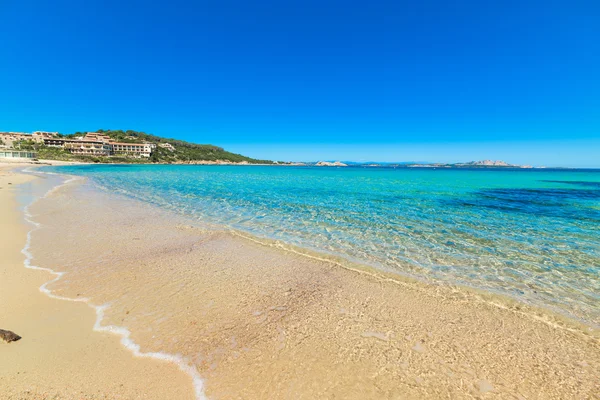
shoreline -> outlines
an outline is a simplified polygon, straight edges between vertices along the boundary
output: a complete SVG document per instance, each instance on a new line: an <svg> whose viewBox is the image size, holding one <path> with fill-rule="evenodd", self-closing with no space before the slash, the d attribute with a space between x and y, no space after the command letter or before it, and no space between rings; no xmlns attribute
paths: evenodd
<svg viewBox="0 0 600 400"><path fill-rule="evenodd" d="M282 251L291 253L333 265L355 273L364 275L382 282L389 282L401 286L409 286L413 289L421 291L435 290L437 288L458 292L473 300L505 310L518 313L526 317L546 324L553 328L561 329L590 336L600 342L600 329L591 322L580 320L573 316L565 314L558 310L551 307L531 304L510 295L463 284L439 281L438 280L428 281L412 274L386 270L381 267L367 264L359 260L353 260L331 253L326 253L292 244L276 239L266 237L256 236L252 233L230 227L217 225L219 229L226 231L245 240L251 241L267 248L274 247ZM57 189L73 180L86 179L76 175L39 171L43 174L54 174L64 176L67 181L51 190ZM136 202L143 201L136 198L121 194L112 194L116 196L123 196ZM245 165L272 166L265 164L247 164ZM173 213L172 210L160 210L166 213ZM76 299L62 298L68 301L77 301ZM184 220L189 220L189 216L183 215ZM63 274L49 270L52 274ZM160 206L152 205L152 207L160 208ZM49 297L53 295L48 291ZM59 165L70 165L60 163ZM35 224L32 220L28 222Z"/></svg>
<svg viewBox="0 0 600 400"><path fill-rule="evenodd" d="M600 329L588 321L583 321L547 306L542 306L530 304L520 299L509 295L467 285L447 282L423 280L416 276L395 271L390 271L358 261L353 261L340 256L281 242L280 240L255 236L248 232L227 228L232 234L267 247L275 247L283 251L292 253L334 265L340 268L384 282L388 282L400 286L405 286L418 291L434 291L438 288L459 293L473 301L478 301L505 310L518 313L528 318L542 322L553 328L562 329L575 333L582 333L600 341Z"/></svg>
<svg viewBox="0 0 600 400"><path fill-rule="evenodd" d="M29 264L29 239L32 232L37 229L17 207L14 189L38 178L14 170L20 167L30 167L30 163L0 163L0 198L3 224L1 250L4 258L0 271L3 277L0 287L1 310L0 317L3 329L13 330L22 336L21 340L8 344L0 341L0 353L4 360L0 365L0 397L8 399L40 399L53 398L76 399L117 398L146 399L163 399L175 393L178 399L194 399L192 387L187 374L182 374L174 364L145 360L135 356L125 349L114 335L98 335L98 331L111 329L98 326L99 316L80 305L86 299L71 299L54 295L47 287L62 277L63 273Z"/></svg>
<svg viewBox="0 0 600 400"><path fill-rule="evenodd" d="M332 263L346 269L360 273L365 273L379 279L395 281L399 283L414 283L426 285L440 286L459 291L467 292L470 296L477 297L484 301L502 308L508 307L512 309L518 308L530 310L526 312L539 320L546 320L551 324L558 326L576 326L578 330L593 334L600 339L600 326L597 319L581 317L549 303L536 303L512 294L484 287L479 287L466 281L459 281L445 280L429 276L421 271L403 270L393 270L380 263L375 262L371 263L348 255L341 255L312 247L308 242L292 244L289 240L261 235L242 228L236 228L216 222L203 221L202 225L210 225L230 232L240 237L269 247L274 246L283 250L299 254L318 260ZM112 195L143 203L147 202L141 198L131 193L114 193ZM162 210L188 220L193 224L195 219L193 215L177 212L173 210ZM51 173L67 176L79 176L56 172ZM161 204L151 203L153 207L163 208Z"/></svg>
<svg viewBox="0 0 600 400"><path fill-rule="evenodd" d="M376 165L355 164L339 165L319 165L315 162L259 163L216 161L201 160L197 161L161 162L135 162L131 163L127 162L94 162L53 160L41 159L37 161L22 159L17 159L1 158L0 165L6 164L17 165L51 166L74 165L158 165L184 166L188 165L195 166L258 166L281 167L315 167L338 168L342 167L357 168L381 168L404 169L435 169L458 170L485 170L496 171L519 170L563 170L567 171L588 170L592 171L599 170L600 167L542 167L536 166L530 167L516 166L451 166L431 165L427 164L417 165L400 164L396 165L388 163L384 163Z"/></svg>
<svg viewBox="0 0 600 400"><path fill-rule="evenodd" d="M561 328L568 327L570 326L570 320L565 321L563 326L559 319L553 318L549 321L537 320L539 321L530 318L536 314L529 314L535 308L525 306L516 300L511 299L515 304L511 306L505 296L490 294L489 295L487 300L482 297L486 297L486 293L477 294L475 290L469 294L465 295L465 291L461 288L445 287L436 287L435 285L427 284L420 282L413 282L408 278L406 282L390 276L389 277L379 271L376 272L361 268L349 268L343 265L333 265L335 261L328 259L315 259L315 262L303 260L302 262L308 267L313 268L314 272L318 272L320 274L326 274L322 277L329 277L334 280L331 282L345 281L355 287L355 290L359 290L363 292L365 285L373 288L381 286L387 286L385 291L390 297L385 296L381 298L382 302L385 299L393 299L393 297L401 294L396 292L403 291L407 292L402 295L405 299L404 301L408 300L412 302L411 296L406 297L409 294L416 296L422 300L426 300L426 303L432 301L436 302L438 300L436 292L443 292L443 297L455 290L454 297L453 299L451 295L447 300L455 303L466 310L454 309L451 311L456 312L458 311L458 315L467 310L480 310L477 312L483 312L482 316L489 313L490 317L497 318L505 313L512 318L520 320L519 313L531 322L524 323L527 325L534 326L540 322L553 329L560 327L558 326L551 327L551 323L559 323ZM216 393L221 395L224 393L228 393L229 386L235 386L235 381L240 380L239 376L233 381L227 377L224 382L222 377L212 376L212 372L208 371L200 364L200 369L204 371L208 376L209 388L209 398L211 393ZM388 330L387 333L383 330L366 330L361 333L359 331L357 336L363 340L374 340L378 342L391 344L399 339L396 336L393 332ZM465 395L470 392L474 395L484 395L489 392L493 392L497 390L492 382L496 380L491 378L487 378L485 379L479 379L475 384L475 392L468 388L464 388L464 392L459 391L454 394L457 395ZM426 353L427 351L425 348L426 344L433 336L431 332L426 332L424 338L416 342L412 348L409 347L406 351L417 354ZM319 288L318 290L325 292L331 291L331 285L327 285L323 286L315 281L311 278L304 276L297 277L295 272L288 271L283 274L284 280L294 279L309 280L313 286L316 283ZM246 247L256 255L261 256L257 253L264 253L275 254L269 245L260 240L257 241L258 247L253 247L253 245L245 244L241 244L242 247ZM583 341L592 340L589 344L595 352L591 360L592 364L597 364L599 360L594 358L598 351L598 345L597 338L593 338L594 334L593 334ZM412 306L417 313L418 314L412 313L413 317L413 321L409 321L412 323L417 322L421 311L426 311L426 314L433 311L430 306L428 312L427 307L423 310L419 310L419 305L412 304ZM352 311L345 308L340 308L341 311L337 312L326 308L325 311L335 315L348 315ZM236 287L235 282L223 281L218 281L216 287L220 283L225 289L233 287ZM46 284L53 287L50 291L57 291L56 286L60 286L59 282L55 281L53 282L49 282ZM263 313L261 311L261 314L257 316L252 314L248 316L250 320L255 322L257 318L261 321ZM417 397L428 398L433 397L430 391L429 394L425 393ZM277 308L283 306L273 306L273 310L266 316L268 321L270 317L271 312L275 311L277 312ZM501 300L499 304L492 304L489 299L499 299ZM422 382L423 379L418 376L414 376L410 379L415 379L417 383L419 387L419 378ZM302 310L303 304L298 304L296 305L301 308L297 310L300 315L304 312ZM579 332L575 330L576 331L570 331L567 335L583 333L585 335L584 331ZM304 253L305 254L297 253L302 255L298 256L303 258L312 257L308 254ZM381 356L377 351L370 356L377 358ZM496 307L497 311L489 311L489 305ZM287 314L287 308L278 311L279 313ZM366 395L366 398L373 398L375 392ZM64 288L60 287L59 292L68 291L68 288ZM236 246L240 246L240 244L234 240L231 244ZM477 306L474 302L480 301L485 304ZM107 320L111 321L114 320L114 316L108 316ZM210 383L212 381L223 381L215 385ZM239 389L244 391L238 393L247 393L247 388ZM278 337L280 336L282 331L278 328L277 333ZM435 319L428 321L436 326ZM521 307L526 307L528 312L522 311ZM395 324L394 319L392 319L388 324ZM297 259L296 256L290 256L289 259ZM284 296L289 296L290 294L286 290ZM414 389L411 393L415 394L419 393L418 389L415 393ZM245 237L244 240L254 240L251 238ZM231 239L224 238L229 244ZM288 369L291 368L287 363L284 363ZM324 304L318 304L316 305L322 308ZM338 271L344 268L347 272ZM190 227L188 230L199 229ZM400 287L390 288L390 285ZM201 371L200 374L204 377L205 374ZM228 385L224 385L225 381L230 383ZM406 388L411 388L414 382ZM254 283L260 285L259 280ZM290 289L292 294L296 291L291 289ZM284 327L282 332L286 332L286 328ZM108 309L108 313L114 310ZM209 239L202 239L205 240L211 240L209 234ZM75 301L82 300L75 298ZM504 321L501 326L504 328ZM438 326L435 328L439 329L442 328ZM263 301L259 299L254 299L258 301ZM380 304L384 307L384 302ZM137 331L132 331L135 335ZM558 335L564 339L563 335ZM216 234L217 237L222 234ZM350 290L348 294L353 293ZM591 333L597 333L595 330ZM401 350L400 352L401 356L403 353ZM587 370L592 368L587 368L583 368ZM144 347L148 346L147 342ZM264 352L269 350L263 349ZM590 363L586 364L591 367ZM393 367L387 366L388 369ZM261 398L267 398L265 397L258 396ZM229 289L228 293L232 293ZM320 343L318 339L316 343ZM283 350L287 350L284 346ZM407 380L405 376L403 380ZM337 295L333 298L338 298ZM201 235L200 238L205 237ZM201 285L198 287L205 287ZM269 295L272 296L273 292ZM338 290L334 290L336 293ZM571 321L574 323L577 321ZM312 379L316 379L314 376ZM340 284L338 283L333 286ZM264 323L265 321L260 322ZM349 394L350 397L353 397Z"/></svg>

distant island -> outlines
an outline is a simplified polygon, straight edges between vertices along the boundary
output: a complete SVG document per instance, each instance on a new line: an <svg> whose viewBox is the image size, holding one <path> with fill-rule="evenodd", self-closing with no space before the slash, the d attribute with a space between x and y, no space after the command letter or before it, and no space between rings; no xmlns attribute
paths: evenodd
<svg viewBox="0 0 600 400"><path fill-rule="evenodd" d="M526 169L535 167L528 165L522 165L512 164L502 161L482 160L484 161L474 161L463 163L456 163L450 164L442 163L422 164L418 163L405 165L408 167L415 168L413 167L430 168L524 168Z"/></svg>
<svg viewBox="0 0 600 400"><path fill-rule="evenodd" d="M345 167L349 166L360 167L381 167L404 168L521 168L525 169L534 168L533 166L512 164L502 161L482 160L484 161L475 161L460 163L437 163L415 162L391 163L382 163L372 162L360 163L348 161L326 161L299 163L292 163L295 165L316 166L323 167Z"/></svg>
<svg viewBox="0 0 600 400"><path fill-rule="evenodd" d="M4 153L18 153L17 157L24 157L20 154L26 154L26 157L48 160L71 161L102 163L153 163L176 164L273 164L271 160L260 160L229 152L220 147L208 144L197 144L175 139L169 139L146 133L130 130L106 130L100 129L94 132L76 132L72 134L63 134L56 132L37 131L32 133L16 132L0 132L0 151Z"/></svg>
<svg viewBox="0 0 600 400"><path fill-rule="evenodd" d="M324 161L320 161L315 164L317 166L327 166L340 167L344 167L348 166L348 165L339 161L331 162Z"/></svg>

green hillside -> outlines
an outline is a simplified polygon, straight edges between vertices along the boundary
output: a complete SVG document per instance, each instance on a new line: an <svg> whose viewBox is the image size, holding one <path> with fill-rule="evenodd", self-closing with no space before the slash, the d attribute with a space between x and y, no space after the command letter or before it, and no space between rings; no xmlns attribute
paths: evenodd
<svg viewBox="0 0 600 400"><path fill-rule="evenodd" d="M157 148L149 159L141 159L115 156L107 157L76 156L62 149L51 148L41 145L34 146L40 159L50 159L67 160L88 161L104 163L129 162L136 163L180 163L204 161L245 162L251 163L272 164L270 160L260 160L229 152L220 147L207 144L197 144L175 139L170 139L132 130L106 130L100 129L95 132L106 135L119 142L138 143L149 142L157 144ZM80 136L85 136L85 132L75 132L77 133L59 136L66 138L74 138ZM175 147L174 151L159 147L160 143L168 143Z"/></svg>

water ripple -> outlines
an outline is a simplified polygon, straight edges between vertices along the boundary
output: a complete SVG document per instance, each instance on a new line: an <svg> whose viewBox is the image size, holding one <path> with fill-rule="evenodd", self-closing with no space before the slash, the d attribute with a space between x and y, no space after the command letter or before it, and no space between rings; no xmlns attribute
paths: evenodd
<svg viewBox="0 0 600 400"><path fill-rule="evenodd" d="M168 166L68 166L53 170L86 176L107 190L148 202L202 221L225 225L257 235L342 256L387 270L429 279L464 284L511 295L530 303L550 307L594 324L600 324L600 229L600 171L550 171L438 170L335 168Z"/></svg>

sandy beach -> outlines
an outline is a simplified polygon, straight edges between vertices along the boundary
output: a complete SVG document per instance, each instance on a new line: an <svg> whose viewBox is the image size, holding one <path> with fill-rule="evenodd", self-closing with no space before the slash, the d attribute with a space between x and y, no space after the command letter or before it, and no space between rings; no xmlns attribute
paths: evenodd
<svg viewBox="0 0 600 400"><path fill-rule="evenodd" d="M0 400L600 400L600 2L410 1L235 1L65 2L0 0L2 62L0 113Z"/></svg>
<svg viewBox="0 0 600 400"><path fill-rule="evenodd" d="M194 399L190 378L173 364L135 357L120 344L117 336L92 331L96 317L94 310L83 303L69 302L50 298L39 291L40 286L54 277L46 272L24 268L24 256L21 252L30 226L25 225L14 198L16 187L31 181L32 177L11 171L19 164L0 164L0 251L1 255L0 273L0 329L10 330L22 336L21 340L7 344L0 341L0 399Z"/></svg>
<svg viewBox="0 0 600 400"><path fill-rule="evenodd" d="M369 399L468 399L479 398L516 399L594 399L600 394L600 347L597 330L504 298L457 287L431 285L344 263L273 242L246 237L238 233L191 222L149 205L92 190L82 181L74 181L30 207L32 218L43 226L31 236L32 264L67 273L59 281L47 286L55 295L75 299L87 298L92 305L106 305L102 324L127 328L142 351L180 356L194 367L202 378L206 397L213 399L309 399L320 398ZM28 229L18 212L13 193L38 178L1 169L2 268L0 329L11 329L24 338L12 344L0 343L0 398L137 398L178 399L195 398L190 377L173 364L135 356L121 345L117 336L93 330L96 318L95 310L82 302L56 301L39 292L38 286L54 278L47 273L25 269L22 252Z"/></svg>

